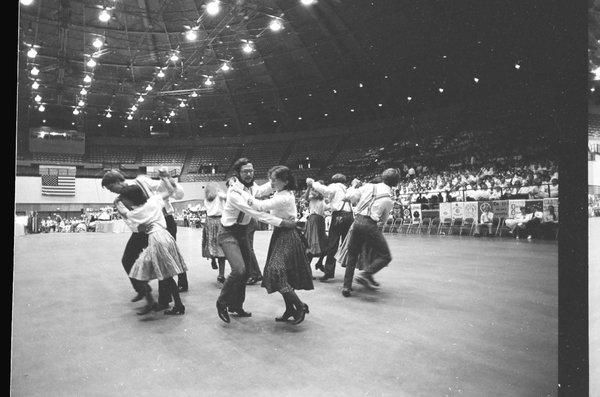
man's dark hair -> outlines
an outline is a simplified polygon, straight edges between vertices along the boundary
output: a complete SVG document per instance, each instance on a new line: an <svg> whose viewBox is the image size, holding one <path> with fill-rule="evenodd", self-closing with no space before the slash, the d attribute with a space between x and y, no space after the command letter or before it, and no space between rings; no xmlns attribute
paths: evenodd
<svg viewBox="0 0 600 397"><path fill-rule="evenodd" d="M397 186L400 180L400 175L397 169L393 168L389 168L384 171L381 176L383 183L391 187L393 187Z"/></svg>
<svg viewBox="0 0 600 397"><path fill-rule="evenodd" d="M285 189L292 191L297 189L295 177L292 174L290 169L285 166L279 165L271 168L268 172L268 176L279 180L287 183Z"/></svg>
<svg viewBox="0 0 600 397"><path fill-rule="evenodd" d="M250 163L249 159L245 158L240 158L233 164L233 168L235 172L239 175L240 173L241 167Z"/></svg>
<svg viewBox="0 0 600 397"><path fill-rule="evenodd" d="M115 183L122 182L126 181L125 180L124 176L117 170L108 170L104 175L102 179L101 186L103 187L107 187Z"/></svg>
<svg viewBox="0 0 600 397"><path fill-rule="evenodd" d="M331 178L331 183L342 183L342 184L346 183L346 176L340 173L336 174L334 174Z"/></svg>
<svg viewBox="0 0 600 397"><path fill-rule="evenodd" d="M124 187L122 191L119 196L120 198L128 200L134 205L137 206L143 205L147 201L147 197L141 188L137 185L130 185L125 187Z"/></svg>

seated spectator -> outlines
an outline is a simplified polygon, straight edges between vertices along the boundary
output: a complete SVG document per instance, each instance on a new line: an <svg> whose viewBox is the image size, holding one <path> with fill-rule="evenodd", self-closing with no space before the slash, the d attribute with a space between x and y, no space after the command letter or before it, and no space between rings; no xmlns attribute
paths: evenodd
<svg viewBox="0 0 600 397"><path fill-rule="evenodd" d="M492 192L489 197L490 200L500 200L502 196L502 188L498 185L497 185L493 188Z"/></svg>
<svg viewBox="0 0 600 397"><path fill-rule="evenodd" d="M529 194L529 199L540 199L547 198L548 196L548 194L542 191L540 186L533 186L530 191Z"/></svg>
<svg viewBox="0 0 600 397"><path fill-rule="evenodd" d="M487 226L489 236L493 236L492 230L494 213L491 211L491 207L488 203L482 204L482 213L480 218L480 222L476 226L476 230L473 236L481 236L481 228Z"/></svg>
<svg viewBox="0 0 600 397"><path fill-rule="evenodd" d="M543 215L541 211L536 211L532 208L527 211L527 212L523 226L517 226L522 229L528 240L531 240L534 236L538 239L540 231L540 226L542 219Z"/></svg>
<svg viewBox="0 0 600 397"><path fill-rule="evenodd" d="M558 183L558 179L554 178L552 179L551 180L551 184L549 187L550 192L549 194L550 198L555 198L559 197L559 190Z"/></svg>
<svg viewBox="0 0 600 397"><path fill-rule="evenodd" d="M518 240L519 236L514 233L516 228L519 227L523 227L525 220L526 222L525 216L526 218L526 209L523 205L521 208L520 206L520 213L515 216L514 218L505 220L505 225L509 228L509 232L511 235L515 235Z"/></svg>

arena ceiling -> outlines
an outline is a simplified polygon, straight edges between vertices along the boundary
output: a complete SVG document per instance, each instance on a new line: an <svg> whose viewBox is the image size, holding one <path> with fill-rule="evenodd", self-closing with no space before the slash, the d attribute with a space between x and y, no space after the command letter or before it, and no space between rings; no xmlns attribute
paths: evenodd
<svg viewBox="0 0 600 397"><path fill-rule="evenodd" d="M506 90L532 88L551 82L549 75L561 69L561 36L556 27L560 13L545 1L505 1L501 2L409 0L319 0L311 3L307 0L199 0L22 0L19 9L18 112L19 132L42 124L82 130L90 135L143 136L164 130L172 135L232 135L285 132L347 125L361 121L403 117L466 99L481 98Z"/></svg>

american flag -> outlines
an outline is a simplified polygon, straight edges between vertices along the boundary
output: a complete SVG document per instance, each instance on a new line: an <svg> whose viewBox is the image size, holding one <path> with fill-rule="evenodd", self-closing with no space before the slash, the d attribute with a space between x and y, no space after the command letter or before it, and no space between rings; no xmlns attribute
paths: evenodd
<svg viewBox="0 0 600 397"><path fill-rule="evenodd" d="M41 175L42 185L42 195L55 196L75 196L75 176L63 175Z"/></svg>

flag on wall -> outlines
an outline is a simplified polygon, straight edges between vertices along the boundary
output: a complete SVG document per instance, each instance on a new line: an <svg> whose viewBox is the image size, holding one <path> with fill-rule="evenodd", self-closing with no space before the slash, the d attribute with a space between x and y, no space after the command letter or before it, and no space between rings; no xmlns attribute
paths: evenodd
<svg viewBox="0 0 600 397"><path fill-rule="evenodd" d="M75 196L75 167L47 166L40 166L41 181L42 195L49 196Z"/></svg>

